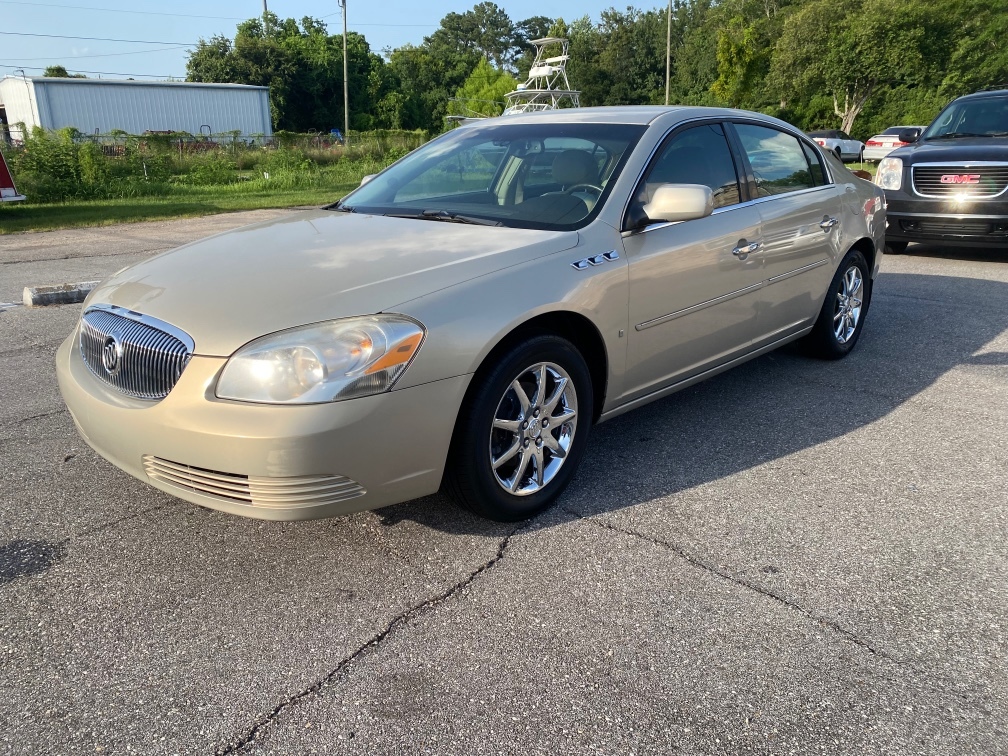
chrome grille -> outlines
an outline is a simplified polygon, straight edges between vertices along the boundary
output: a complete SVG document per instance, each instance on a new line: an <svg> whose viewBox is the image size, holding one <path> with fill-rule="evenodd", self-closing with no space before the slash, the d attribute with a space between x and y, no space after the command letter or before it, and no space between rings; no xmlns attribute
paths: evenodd
<svg viewBox="0 0 1008 756"><path fill-rule="evenodd" d="M323 475L288 477L258 477L219 472L174 462L150 455L144 455L142 459L145 471L149 478L171 486L215 498L266 508L294 508L332 504L363 496L367 491L355 481L340 475Z"/></svg>
<svg viewBox="0 0 1008 756"><path fill-rule="evenodd" d="M997 164L945 166L925 165L912 166L912 178L914 189L918 195L929 197L944 198L953 196L971 198L992 198L1000 196L1008 189L1008 164ZM946 178L946 184L942 182L942 177L979 177L974 179L975 183L957 183L956 179Z"/></svg>
<svg viewBox="0 0 1008 756"><path fill-rule="evenodd" d="M194 347L192 340L183 332L161 321L122 308L100 305L88 309L82 317L80 332L80 349L85 363L94 375L109 385L130 396L148 400L159 400L167 396L178 380L189 361Z"/></svg>

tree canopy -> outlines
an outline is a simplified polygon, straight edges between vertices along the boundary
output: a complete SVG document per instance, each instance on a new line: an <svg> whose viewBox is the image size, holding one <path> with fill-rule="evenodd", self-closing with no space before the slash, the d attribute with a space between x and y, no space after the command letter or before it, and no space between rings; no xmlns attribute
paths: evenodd
<svg viewBox="0 0 1008 756"><path fill-rule="evenodd" d="M952 97L992 85L1008 84L1008 0L729 0L672 0L670 103L741 107L777 115L805 129L838 127L864 137L895 123L925 123ZM470 11L446 14L435 31L423 41L374 54L362 33L347 34L351 128L396 128L442 131L448 112L498 113L505 94L527 75L534 54L529 41L549 34L570 39L568 75L584 106L664 103L667 8L605 10L596 22L587 16L568 19L539 16L516 21L494 2L478 2ZM330 34L323 21L307 17L297 21L267 13L239 24L234 37L217 36L201 41L188 56L188 80L268 85L276 129L325 130L343 123L342 36Z"/></svg>

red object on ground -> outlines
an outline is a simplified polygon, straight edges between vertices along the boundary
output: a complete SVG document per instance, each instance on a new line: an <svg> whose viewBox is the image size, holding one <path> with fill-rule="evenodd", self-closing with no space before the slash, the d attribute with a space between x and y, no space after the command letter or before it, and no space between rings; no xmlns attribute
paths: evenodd
<svg viewBox="0 0 1008 756"><path fill-rule="evenodd" d="M4 159L2 153L0 153L0 201L18 201L26 199L23 195L19 195L15 187L12 177Z"/></svg>

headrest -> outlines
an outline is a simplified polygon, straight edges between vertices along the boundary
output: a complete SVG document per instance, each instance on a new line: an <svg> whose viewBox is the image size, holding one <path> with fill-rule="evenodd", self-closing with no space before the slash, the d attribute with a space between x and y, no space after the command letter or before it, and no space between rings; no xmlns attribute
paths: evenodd
<svg viewBox="0 0 1008 756"><path fill-rule="evenodd" d="M589 183L595 184L598 182L597 165L594 159L586 152L579 150L565 150L555 157L552 167L552 174L554 181L565 186L571 186L576 184Z"/></svg>

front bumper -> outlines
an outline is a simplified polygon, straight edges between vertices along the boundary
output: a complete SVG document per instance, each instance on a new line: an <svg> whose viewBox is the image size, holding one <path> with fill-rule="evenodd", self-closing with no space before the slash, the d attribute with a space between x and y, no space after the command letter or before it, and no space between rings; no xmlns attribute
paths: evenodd
<svg viewBox="0 0 1008 756"><path fill-rule="evenodd" d="M903 190L896 191L885 190L887 205L886 242L933 242L958 245L1008 248L1008 201L970 200L959 202L950 200L918 198Z"/></svg>
<svg viewBox="0 0 1008 756"><path fill-rule="evenodd" d="M439 488L456 416L470 377L460 376L365 398L317 405L277 406L218 400L213 387L227 359L194 356L167 397L159 402L136 401L105 385L90 372L80 356L76 329L57 352L57 375L61 393L82 436L100 455L126 472L170 494L196 504L243 516L273 520L303 520L372 509L434 493ZM238 491L244 478L252 495ZM318 494L321 490L343 492L336 496ZM309 495L290 494L294 491L314 492Z"/></svg>

